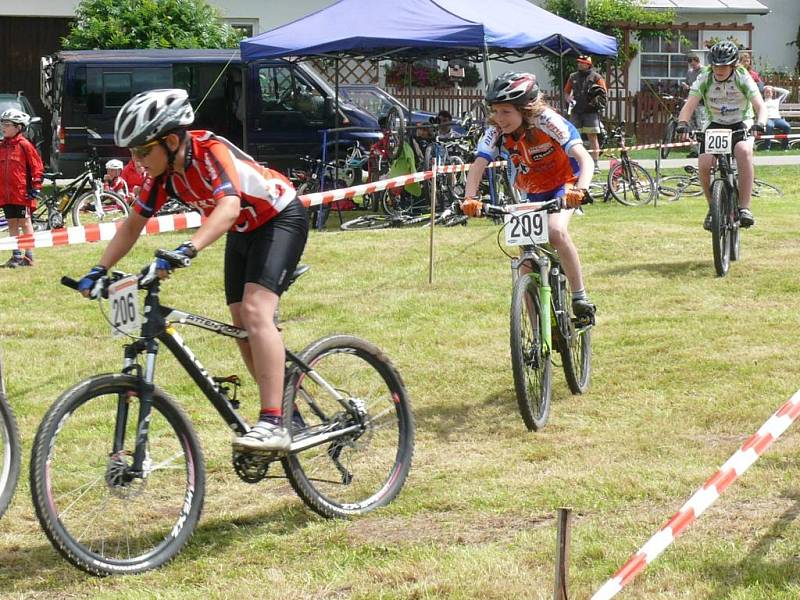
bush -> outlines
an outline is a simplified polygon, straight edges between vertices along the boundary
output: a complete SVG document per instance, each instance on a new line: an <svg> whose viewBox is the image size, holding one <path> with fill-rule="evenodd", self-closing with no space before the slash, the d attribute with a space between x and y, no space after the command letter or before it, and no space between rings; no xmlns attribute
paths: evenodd
<svg viewBox="0 0 800 600"><path fill-rule="evenodd" d="M416 87L427 87L452 88L453 80L449 78L446 68L442 70L417 63L412 63L410 82L408 75L408 62L392 62L386 70L386 84L399 87L410 85ZM475 87L481 80L479 71L475 65L467 65L465 69L465 76L459 84L466 87Z"/></svg>

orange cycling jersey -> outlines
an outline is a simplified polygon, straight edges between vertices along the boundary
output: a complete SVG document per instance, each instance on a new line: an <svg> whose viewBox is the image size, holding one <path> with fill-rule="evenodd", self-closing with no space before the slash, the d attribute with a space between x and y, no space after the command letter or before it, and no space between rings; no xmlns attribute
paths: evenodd
<svg viewBox="0 0 800 600"><path fill-rule="evenodd" d="M567 154L573 145L582 143L580 136L574 126L553 110L548 108L539 116L534 119L535 127L528 129L517 141L510 135L501 136L498 128L491 128L486 131L477 148L477 155L491 161L502 155L510 164L515 187L527 193L530 199L540 199L531 197L549 193L577 180L579 171L577 162ZM502 148L497 147L502 136Z"/></svg>
<svg viewBox="0 0 800 600"><path fill-rule="evenodd" d="M295 190L287 178L281 174L258 164L254 159L237 148L227 140L208 131L189 131L184 142L185 152L184 173L173 172L146 179L133 207L137 213L148 218L156 214L169 198L174 196L208 216L214 209L219 200L227 196L236 196L240 198L241 206L239 217L230 231L245 232L258 228L281 212L295 197Z"/></svg>

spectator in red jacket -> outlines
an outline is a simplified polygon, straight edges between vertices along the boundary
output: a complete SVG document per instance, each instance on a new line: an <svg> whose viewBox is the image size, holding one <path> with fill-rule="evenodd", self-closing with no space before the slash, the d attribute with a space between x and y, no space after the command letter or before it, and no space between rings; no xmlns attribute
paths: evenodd
<svg viewBox="0 0 800 600"><path fill-rule="evenodd" d="M130 203L138 197L142 185L145 179L145 172L143 167L134 157L123 167L120 177L126 182L128 191L128 202Z"/></svg>
<svg viewBox="0 0 800 600"><path fill-rule="evenodd" d="M3 138L0 142L0 203L9 224L9 236L17 236L21 228L23 233L32 235L34 231L31 220L31 212L36 206L36 200L41 190L44 170L42 161L33 145L21 134L30 122L30 116L16 109L9 109L0 114L0 126ZM9 268L33 266L33 255L31 250L26 250L24 254L19 250L13 250L11 258L3 266Z"/></svg>

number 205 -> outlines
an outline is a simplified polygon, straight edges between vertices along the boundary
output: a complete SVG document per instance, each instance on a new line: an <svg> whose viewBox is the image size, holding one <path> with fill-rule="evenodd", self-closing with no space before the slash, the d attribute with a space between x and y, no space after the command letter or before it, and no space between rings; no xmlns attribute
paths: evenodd
<svg viewBox="0 0 800 600"><path fill-rule="evenodd" d="M524 237L528 238L533 236L536 237L541 236L543 231L543 218L542 213L524 213L516 216L512 223L511 235L514 237Z"/></svg>

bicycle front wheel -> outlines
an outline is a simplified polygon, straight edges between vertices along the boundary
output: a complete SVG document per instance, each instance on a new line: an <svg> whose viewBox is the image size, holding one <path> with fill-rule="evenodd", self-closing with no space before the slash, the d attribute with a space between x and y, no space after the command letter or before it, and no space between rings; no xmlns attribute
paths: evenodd
<svg viewBox="0 0 800 600"><path fill-rule="evenodd" d="M152 399L145 459L140 473L132 472L132 466L139 409L139 379L128 375L108 374L87 379L62 394L48 411L37 432L31 459L31 492L38 520L55 548L76 567L96 575L131 574L158 568L176 556L191 536L200 517L204 495L205 471L199 443L189 421L170 397L156 387ZM115 438L123 441L120 448L114 442Z"/></svg>
<svg viewBox="0 0 800 600"><path fill-rule="evenodd" d="M651 176L642 166L635 162L629 161L626 169L625 161L622 161L609 171L607 180L610 193L619 203L629 206L639 206L647 204L653 199L655 192L655 185Z"/></svg>
<svg viewBox="0 0 800 600"><path fill-rule="evenodd" d="M303 350L299 358L314 371L295 370L288 380L283 401L283 415L292 415L284 420L292 432L292 447L327 433L335 436L332 440L291 452L282 460L292 488L312 510L325 517L349 517L364 514L392 502L403 486L411 465L414 447L415 426L408 395L400 375L384 353L369 342L351 336L337 335L320 339ZM335 437L336 431L351 430ZM334 391L342 397L338 400L332 396Z"/></svg>
<svg viewBox="0 0 800 600"><path fill-rule="evenodd" d="M537 284L529 273L519 276L513 287L510 318L510 343L513 374L518 405L523 421L529 430L536 431L544 427L549 417L551 394L552 366L549 355L545 352L542 336L540 320L541 310Z"/></svg>
<svg viewBox="0 0 800 600"><path fill-rule="evenodd" d="M122 197L110 192L102 192L98 203L94 192L87 192L76 201L72 209L72 218L74 226L83 226L124 220L129 215L129 207Z"/></svg>
<svg viewBox="0 0 800 600"><path fill-rule="evenodd" d="M717 275L723 277L728 271L730 263L731 235L731 224L733 220L728 208L730 204L729 194L725 184L722 180L717 179L712 182L710 211L712 218L712 230L711 228L714 264Z"/></svg>
<svg viewBox="0 0 800 600"><path fill-rule="evenodd" d="M0 361L0 518L4 514L10 503L15 491L20 472L21 446L18 428L11 408L8 402L2 372L2 365Z"/></svg>

